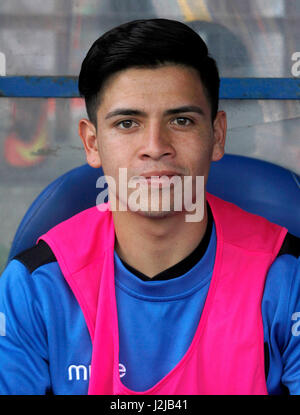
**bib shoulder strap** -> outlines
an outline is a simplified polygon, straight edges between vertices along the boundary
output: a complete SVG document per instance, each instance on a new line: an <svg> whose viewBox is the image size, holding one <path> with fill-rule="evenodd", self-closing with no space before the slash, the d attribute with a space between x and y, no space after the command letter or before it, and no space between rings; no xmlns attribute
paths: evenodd
<svg viewBox="0 0 300 415"><path fill-rule="evenodd" d="M23 264L28 270L31 273L39 267L48 263L55 262L57 261L51 249L47 243L42 240L40 240L37 245L23 251L14 257L13 259L17 260Z"/></svg>

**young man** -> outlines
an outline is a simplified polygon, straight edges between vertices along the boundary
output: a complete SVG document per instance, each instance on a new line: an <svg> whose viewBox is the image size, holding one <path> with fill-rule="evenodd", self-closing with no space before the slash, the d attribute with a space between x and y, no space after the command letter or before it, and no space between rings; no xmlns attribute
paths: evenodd
<svg viewBox="0 0 300 415"><path fill-rule="evenodd" d="M163 19L129 22L110 31L94 42L83 63L79 79L79 89L85 99L89 118L80 120L79 132L85 148L88 163L94 167L102 166L110 186L110 203L89 209L60 224L41 237L38 244L12 260L0 280L0 311L5 318L5 335L0 337L0 394L265 394L300 393L300 352L298 324L300 300L299 240L280 227L199 190L196 178L203 177L205 187L211 162L223 157L226 131L226 114L218 109L219 76L215 62L208 54L207 47L197 34L182 23ZM175 177L179 186L169 186L169 208L164 210L163 191ZM142 205L136 210L135 187L130 185L131 180L138 180ZM149 194L156 188L156 206L152 206ZM180 210L176 203L189 200ZM125 184L119 173L126 171ZM187 217L198 213L197 221Z"/></svg>

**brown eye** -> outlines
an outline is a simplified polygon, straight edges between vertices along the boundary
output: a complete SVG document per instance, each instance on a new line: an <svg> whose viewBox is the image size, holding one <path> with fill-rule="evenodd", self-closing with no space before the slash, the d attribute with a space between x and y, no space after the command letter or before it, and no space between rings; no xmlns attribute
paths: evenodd
<svg viewBox="0 0 300 415"><path fill-rule="evenodd" d="M191 124L192 122L193 121L188 118L184 117L178 117L174 120L175 121L173 122L179 126L187 126Z"/></svg>
<svg viewBox="0 0 300 415"><path fill-rule="evenodd" d="M125 120L121 121L116 125L122 129L129 129L136 125L137 125L134 121L130 120Z"/></svg>

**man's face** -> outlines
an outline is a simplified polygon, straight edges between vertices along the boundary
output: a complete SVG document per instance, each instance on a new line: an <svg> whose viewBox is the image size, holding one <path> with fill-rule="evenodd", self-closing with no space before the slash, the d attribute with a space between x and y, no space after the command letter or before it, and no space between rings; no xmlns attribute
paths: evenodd
<svg viewBox="0 0 300 415"><path fill-rule="evenodd" d="M101 94L100 104L97 114L97 131L91 123L85 121L85 126L81 128L81 136L85 144L88 162L94 167L102 165L105 175L114 178L116 183L116 198L119 198L119 168L127 168L127 176L128 180L136 175L145 177L167 175L179 175L182 180L184 176L192 176L194 183L196 176L203 176L206 184L211 160L219 160L224 152L226 124L226 117L224 112L219 112L213 124L211 120L211 109L198 74L194 69L177 65L160 66L154 69L132 68L114 74L106 83ZM128 188L128 197L134 190ZM159 215L153 212L153 216Z"/></svg>

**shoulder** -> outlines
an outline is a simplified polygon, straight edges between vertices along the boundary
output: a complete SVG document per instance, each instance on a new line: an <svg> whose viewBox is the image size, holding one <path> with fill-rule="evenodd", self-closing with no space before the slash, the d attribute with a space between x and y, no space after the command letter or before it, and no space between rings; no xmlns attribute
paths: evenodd
<svg viewBox="0 0 300 415"><path fill-rule="evenodd" d="M300 252L300 238L297 237L289 233L288 232L275 259L269 269L266 281L266 287L273 291L281 292L284 290L290 290L292 285L296 284L300 284L300 258L299 260ZM288 294L285 292L285 296Z"/></svg>
<svg viewBox="0 0 300 415"><path fill-rule="evenodd" d="M224 242L243 249L248 252L252 251L257 253L276 255L287 232L286 228L274 223L259 215L246 211L235 204L221 199L211 195L207 194L207 199L212 208L213 215L217 230L217 236L220 235Z"/></svg>
<svg viewBox="0 0 300 415"><path fill-rule="evenodd" d="M48 245L44 241L40 241L37 245L23 251L14 257L9 263L1 276L0 281L0 286L9 286L22 287L30 289L34 283L42 280L51 275L51 279L55 279L56 275L61 274L59 266L53 253Z"/></svg>
<svg viewBox="0 0 300 415"><path fill-rule="evenodd" d="M287 233L280 250L277 256L278 257L285 254L294 256L295 258L299 258L300 254L300 238L296 236L289 233Z"/></svg>
<svg viewBox="0 0 300 415"><path fill-rule="evenodd" d="M31 273L41 266L49 263L56 262L56 259L52 251L48 245L41 239L38 244L20 253L13 258L13 260L16 260L22 263L30 273Z"/></svg>
<svg viewBox="0 0 300 415"><path fill-rule="evenodd" d="M69 325L68 319L71 314L73 319L77 316L81 316L81 312L75 297L64 277L58 263L50 250L45 246L38 245L23 252L10 261L0 278L0 312L6 316L7 326L13 328L17 332L20 327L30 333L37 333L38 338L46 330L52 327L56 327L57 332L60 333L64 327Z"/></svg>
<svg viewBox="0 0 300 415"><path fill-rule="evenodd" d="M277 256L270 268L267 275L265 285L262 307L263 313L268 323L269 329L272 327L280 331L279 338L287 340L292 322L292 316L295 311L300 310L300 268L299 245L300 239L288 233L285 238Z"/></svg>
<svg viewBox="0 0 300 415"><path fill-rule="evenodd" d="M44 297L48 297L55 294L60 287L66 284L56 259L48 245L43 240L39 244L20 253L11 260L5 269L0 279L0 300L1 304L6 303L7 307L10 300L10 307L14 304L19 308L23 305L30 306L32 297L37 304L43 301Z"/></svg>
<svg viewBox="0 0 300 415"><path fill-rule="evenodd" d="M275 284L277 283L280 285L276 288L282 291L283 289L290 290L292 285L300 285L300 238L297 237L289 233L288 232L275 259L269 270L266 283L266 286L271 285L273 286L273 290L276 289Z"/></svg>

